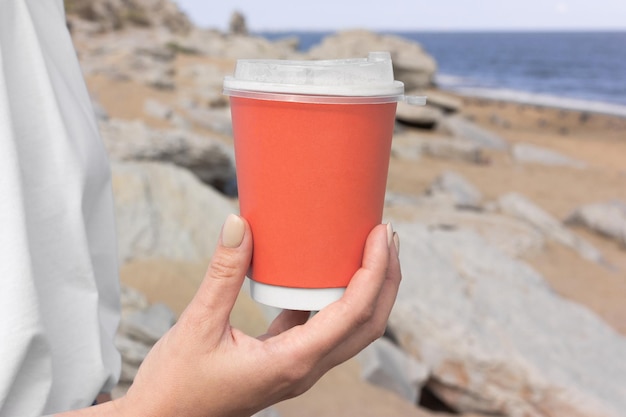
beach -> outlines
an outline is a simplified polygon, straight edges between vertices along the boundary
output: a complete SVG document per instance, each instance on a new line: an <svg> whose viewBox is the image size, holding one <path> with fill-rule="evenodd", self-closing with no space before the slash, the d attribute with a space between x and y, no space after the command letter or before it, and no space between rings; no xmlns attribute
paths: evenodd
<svg viewBox="0 0 626 417"><path fill-rule="evenodd" d="M597 344L609 339L620 350L626 333L626 255L623 243L566 220L585 205L615 201L626 202L626 118L615 115L467 95L439 89L432 84L419 86L419 92L431 97L426 117L411 125L399 116L393 140L383 221L391 221L402 229L434 234L416 246L411 235L405 237L400 253L408 259L425 247L451 254L450 270L457 268L459 278L467 280L463 299L450 299L452 303L474 305L472 311L482 311L498 294L479 300L471 298L479 274L498 280L497 272L490 270L492 252L481 252L480 245L489 246L507 262L506 270L555 310L541 310L548 320L563 320L564 335L552 337L539 329L510 327L512 333L526 331L547 347L558 346L559 338L569 341L566 350L576 351L575 319L582 317L602 330L589 336L589 349L601 351ZM102 114L99 121L113 164L113 183L119 220L122 283L143 292L151 303L163 302L179 315L199 286L223 218L216 218L237 207L236 195L219 195L234 166L228 100L220 93L223 76L232 73L239 53L303 58L291 46L250 37L209 33L161 38L162 33L141 28L117 32L74 36L90 94ZM273 410L281 416L422 416L456 414L468 416L513 414L527 406L544 410L536 416L569 416L562 408L571 401L548 397L557 388L571 389L559 379L561 370L571 379L579 378L579 370L555 364L543 375L545 386L522 376L548 362L541 349L528 353L506 326L478 318L474 327L463 328L463 340L496 332L474 343L486 349L463 356L441 341L458 335L445 333L447 325L434 326L438 332L425 342L442 355L429 363L422 345L411 345L412 333L400 334L401 348L425 364L429 376L418 385L424 401L434 392L450 405L440 409L431 402L417 407L390 390L370 384L361 377L362 365L356 358L333 370L303 396L276 405ZM263 334L268 318L266 312L243 291L232 315L233 324L251 335ZM500 396L514 400L498 402L489 398L467 407L467 399L478 389L470 384L485 380L472 355L507 369L493 380ZM454 201L433 191L438 180L449 173L462 177L480 196L470 203ZM472 242L476 234L484 241L467 252L436 248L437 233ZM432 76L430 60L424 59L422 67L406 77L412 90ZM417 292L412 296L433 322L441 319L437 308ZM461 259L473 251L486 262L465 271ZM223 171L219 181L191 179L190 172L199 177L209 168ZM404 269L404 278L420 285L420 268ZM507 210L507 200L526 201L526 211ZM511 310L496 314L526 317L526 310ZM592 360L579 365L591 373L598 372ZM454 396L441 386L441 381L452 381ZM512 285L513 297L524 298L524 291ZM203 215L209 201L220 209ZM402 332L397 315L389 327ZM607 379L598 391L621 382ZM144 226L141 212L155 217ZM516 368L520 356L529 367ZM197 148L201 158L184 153ZM351 36L376 36L361 31ZM573 387L574 394L590 387ZM466 377L455 379L459 368ZM198 230L212 230L198 238ZM530 212L540 219L523 218ZM420 58L421 50L414 48L415 57ZM609 356L602 366L611 366ZM466 325L458 316L459 328ZM428 77L419 72L427 67ZM169 232L174 243L168 246Z"/></svg>

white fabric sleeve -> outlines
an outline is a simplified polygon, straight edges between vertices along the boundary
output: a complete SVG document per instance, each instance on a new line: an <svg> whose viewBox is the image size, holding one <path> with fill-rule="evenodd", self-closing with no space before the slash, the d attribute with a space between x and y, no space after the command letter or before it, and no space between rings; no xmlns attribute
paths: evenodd
<svg viewBox="0 0 626 417"><path fill-rule="evenodd" d="M117 381L120 370L120 356L112 342L119 320L119 285L115 238L115 227L108 161L97 128L90 100L66 26L62 0L0 0L0 359L0 416L39 416L89 406L100 391L109 391Z"/></svg>

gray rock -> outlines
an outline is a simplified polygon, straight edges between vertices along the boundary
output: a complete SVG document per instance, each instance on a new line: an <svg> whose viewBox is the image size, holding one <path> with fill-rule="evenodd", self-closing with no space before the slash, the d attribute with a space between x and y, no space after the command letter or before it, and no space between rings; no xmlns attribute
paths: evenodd
<svg viewBox="0 0 626 417"><path fill-rule="evenodd" d="M197 126L228 136L232 136L232 122L230 110L229 108L214 109L210 108L209 109L199 108L192 108L187 110L185 114L186 119Z"/></svg>
<svg viewBox="0 0 626 417"><path fill-rule="evenodd" d="M396 192L387 191L385 194L385 205L394 206L402 205L406 205L410 206L415 205L419 202L418 198L407 194L395 193Z"/></svg>
<svg viewBox="0 0 626 417"><path fill-rule="evenodd" d="M130 364L126 362L122 361L119 381L120 385L128 384L132 384L138 372L139 366L137 365ZM126 388L126 392L127 390L129 388Z"/></svg>
<svg viewBox="0 0 626 417"><path fill-rule="evenodd" d="M134 259L149 258L161 258L190 261L204 260L212 255L224 220L236 209L231 202L211 188L204 185L188 171L169 164L165 164L142 162L144 163L112 163L112 179L118 235L118 251L121 263Z"/></svg>
<svg viewBox="0 0 626 417"><path fill-rule="evenodd" d="M441 123L442 130L449 133L458 138L464 139L484 148L498 150L505 150L509 147L507 141L494 133L484 129L474 123L459 115L455 115L444 118Z"/></svg>
<svg viewBox="0 0 626 417"><path fill-rule="evenodd" d="M100 121L107 121L109 118L109 114L99 102L95 100L92 100L92 106L97 120Z"/></svg>
<svg viewBox="0 0 626 417"><path fill-rule="evenodd" d="M403 268L403 280L389 323L401 346L430 370L429 389L455 410L496 415L540 417L558 416L579 417L588 416L619 417L626 407L626 362L617 359L626 356L626 339L584 307L564 299L553 292L540 275L522 262L510 258L473 233L461 230L431 230L421 225L395 224L402 241L401 260Z"/></svg>
<svg viewBox="0 0 626 417"><path fill-rule="evenodd" d="M459 210L454 207L454 201L441 195L422 197L416 202L412 204L409 218L413 221L425 225L431 230L466 230L477 234L489 244L511 257L517 258L537 254L543 250L546 240L542 234L526 222L497 213ZM397 223L408 218L401 212L404 218L394 219L394 210L388 210L386 216Z"/></svg>
<svg viewBox="0 0 626 417"><path fill-rule="evenodd" d="M362 377L370 383L395 393L413 404L417 404L421 390L427 379L429 373L425 366L409 356L387 339L381 338L371 344L357 356L361 366Z"/></svg>
<svg viewBox="0 0 626 417"><path fill-rule="evenodd" d="M219 188L233 181L235 177L233 150L217 139L199 135L182 129L174 130L157 130L149 128L140 121L128 121L113 119L106 122L101 122L100 128L104 143L111 158L122 161L135 160L160 161L169 162L189 169L204 182Z"/></svg>
<svg viewBox="0 0 626 417"><path fill-rule="evenodd" d="M406 91L431 86L436 70L436 62L419 44L397 36L379 34L362 30L354 30L336 33L323 39L320 44L310 49L309 54L312 58L322 59L366 57L370 51L389 51L392 56L395 77L399 80L404 82Z"/></svg>
<svg viewBox="0 0 626 417"><path fill-rule="evenodd" d="M259 412L254 414L252 417L280 417L280 413L275 408L271 407L269 407Z"/></svg>
<svg viewBox="0 0 626 417"><path fill-rule="evenodd" d="M603 236L613 239L626 247L626 202L615 200L613 201L588 204L578 208L568 216L565 222L571 225L576 225L586 227L595 232Z"/></svg>
<svg viewBox="0 0 626 417"><path fill-rule="evenodd" d="M149 116L153 117L157 119L166 120L173 118L174 113L173 109L169 106L163 103L153 99L148 99L144 101L144 112Z"/></svg>
<svg viewBox="0 0 626 417"><path fill-rule="evenodd" d="M194 26L183 12L179 10L175 2L164 0L76 0L66 4L67 13L77 15L84 19L100 23L102 30L113 30L128 26L159 26L175 32L187 32Z"/></svg>
<svg viewBox="0 0 626 417"><path fill-rule="evenodd" d="M121 302L122 316L124 317L131 313L141 310L146 309L149 305L147 298L144 294L137 290L133 288L126 285L121 285Z"/></svg>
<svg viewBox="0 0 626 417"><path fill-rule="evenodd" d="M421 141L421 147L423 154L436 158L450 160L455 160L467 162L481 165L486 164L490 161L484 152L482 147L476 144L459 140L441 139L429 139Z"/></svg>
<svg viewBox="0 0 626 417"><path fill-rule="evenodd" d="M231 14L229 25L229 33L233 34L242 35L248 35L248 30L245 17L242 13L236 11Z"/></svg>
<svg viewBox="0 0 626 417"><path fill-rule="evenodd" d="M410 133L396 135L392 144L392 149L394 156L410 159L417 159L422 155L428 156L433 158L466 162L473 164L487 164L489 160L482 146L468 141L447 137L438 137L419 135Z"/></svg>
<svg viewBox="0 0 626 417"><path fill-rule="evenodd" d="M534 227L545 236L576 251L581 257L590 261L602 264L606 263L601 252L585 240L569 230L557 219L520 194L516 193L508 193L498 198L498 203L499 207L502 212L515 217L528 223Z"/></svg>
<svg viewBox="0 0 626 417"><path fill-rule="evenodd" d="M432 129L443 119L443 111L433 106L419 106L413 105L403 102L399 102L397 107L396 116L396 120L409 125L421 128Z"/></svg>
<svg viewBox="0 0 626 417"><path fill-rule="evenodd" d="M137 367L141 364L148 354L151 348L152 344L148 345L139 341L133 339L121 333L115 336L115 345L122 357L123 362Z"/></svg>
<svg viewBox="0 0 626 417"><path fill-rule="evenodd" d="M535 145L524 143L516 143L512 149L512 155L515 161L521 163L526 163L539 164L549 166L563 166L581 169L586 167L586 163L566 156L558 152Z"/></svg>
<svg viewBox="0 0 626 417"><path fill-rule="evenodd" d="M130 338L145 344L151 346L155 343L172 327L176 320L175 314L164 304L158 303L152 305L146 309L135 312L125 317L120 324L120 332Z"/></svg>
<svg viewBox="0 0 626 417"><path fill-rule="evenodd" d="M440 193L450 195L457 207L464 208L478 209L481 207L482 195L480 191L463 176L455 172L449 171L445 171L435 179L426 192L432 195Z"/></svg>

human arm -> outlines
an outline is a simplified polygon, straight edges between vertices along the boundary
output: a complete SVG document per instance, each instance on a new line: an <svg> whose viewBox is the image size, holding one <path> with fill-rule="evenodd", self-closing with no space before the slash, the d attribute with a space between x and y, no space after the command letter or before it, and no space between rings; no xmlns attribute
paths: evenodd
<svg viewBox="0 0 626 417"><path fill-rule="evenodd" d="M249 265L252 252L252 237L248 224L241 217L231 216L224 226L218 247L209 267L207 274L196 295L177 323L154 347L142 365L133 384L125 397L91 408L62 414L58 417L115 416L212 416L221 417L248 416L266 407L305 392L328 370L350 358L383 334L400 283L400 269L391 226L380 225L374 228L367 240L362 266L353 277L343 297L310 318L308 312L284 310L273 322L265 335L253 339L229 325L229 316Z"/></svg>

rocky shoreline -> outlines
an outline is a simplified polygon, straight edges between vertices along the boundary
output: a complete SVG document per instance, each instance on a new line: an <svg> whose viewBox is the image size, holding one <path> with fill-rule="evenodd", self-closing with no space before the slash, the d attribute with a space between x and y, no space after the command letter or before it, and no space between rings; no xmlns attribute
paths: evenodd
<svg viewBox="0 0 626 417"><path fill-rule="evenodd" d="M437 90L433 83L437 63L417 44L391 36L362 31L345 31L332 36L304 56L291 40L274 42L246 35L240 18L231 34L195 28L173 4L163 0L119 2L104 0L92 2L66 1L72 35L99 120L102 135L112 163L121 264L126 310L118 342L126 364L118 395L130 381L146 350L174 321L198 285L225 216L238 208L228 101L220 94L223 77L231 72L236 58L327 58L365 56L371 50L391 50L397 78L405 82L408 92L429 95L429 105L423 108L398 107L384 218L393 222L402 239L403 286L389 323L389 338L375 343L355 360L335 369L308 393L264 412L272 416L427 416L436 413L507 416L620 416L626 407L626 368L618 359L626 355L626 213L625 118L455 95ZM261 333L272 313L254 304L243 291L232 320L251 334Z"/></svg>

